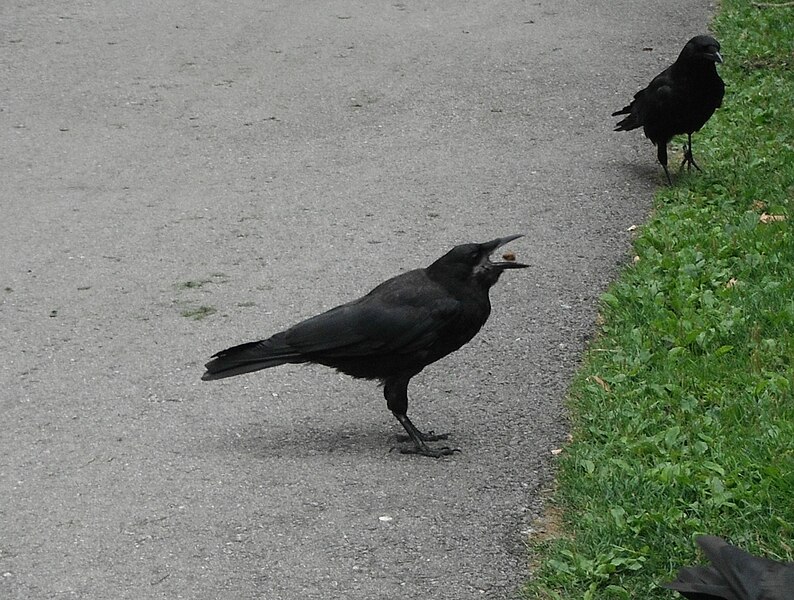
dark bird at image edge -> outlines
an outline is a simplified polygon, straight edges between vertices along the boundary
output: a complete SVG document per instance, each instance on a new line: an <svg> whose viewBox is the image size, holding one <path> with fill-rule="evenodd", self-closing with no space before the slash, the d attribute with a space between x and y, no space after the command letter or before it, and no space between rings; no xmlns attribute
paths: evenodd
<svg viewBox="0 0 794 600"><path fill-rule="evenodd" d="M689 40L674 63L654 78L648 86L636 93L632 102L619 111L614 112L611 116L628 115L616 125L615 131L627 131L642 127L646 136L657 146L657 157L664 170L670 185L672 181L668 168L667 145L674 135L687 134L688 140L684 150L684 159L681 165L701 169L695 162L692 153L692 134L702 128L722 102L725 86L716 69L716 63L722 63L719 42L710 36L698 35Z"/></svg>
<svg viewBox="0 0 794 600"><path fill-rule="evenodd" d="M447 439L448 434L423 433L413 425L407 415L409 381L426 367L460 348L472 339L486 322L491 310L489 291L505 270L529 267L516 261L491 262L490 255L497 249L522 235L512 235L483 243L458 245L427 267L409 271L387 280L362 297L305 320L264 340L246 343L220 351L207 364L202 380L221 379L289 363L316 363L334 368L353 377L380 381L388 407L404 428L413 444L400 451L436 457L457 451L450 447L432 448L425 442Z"/></svg>
<svg viewBox="0 0 794 600"><path fill-rule="evenodd" d="M794 600L794 563L785 563L770 559L755 556L737 547L716 536L704 535L696 538L697 543L705 553L711 564L706 566L685 567L680 570L676 580L663 584L666 588L678 591L683 596L691 600Z"/></svg>

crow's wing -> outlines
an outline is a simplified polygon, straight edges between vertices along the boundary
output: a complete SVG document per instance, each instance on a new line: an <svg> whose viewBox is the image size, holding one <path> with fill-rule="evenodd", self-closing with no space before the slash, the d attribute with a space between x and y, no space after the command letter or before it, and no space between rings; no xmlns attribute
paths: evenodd
<svg viewBox="0 0 794 600"><path fill-rule="evenodd" d="M721 573L711 566L694 566L680 569L676 580L663 584L663 587L677 591L686 598L690 600L743 600L734 593Z"/></svg>
<svg viewBox="0 0 794 600"><path fill-rule="evenodd" d="M635 97L636 111L642 123L647 124L649 120L657 119L675 110L676 94L676 84L672 75L672 68L668 68L655 77L646 88L637 93Z"/></svg>
<svg viewBox="0 0 794 600"><path fill-rule="evenodd" d="M772 600L785 600L785 596L772 594L768 584L776 580L779 572L787 565L767 558L755 556L714 536L700 536L696 540L714 567L720 572L735 594L737 598ZM794 598L794 588L790 592L789 598Z"/></svg>
<svg viewBox="0 0 794 600"><path fill-rule="evenodd" d="M385 282L363 297L296 324L284 332L286 345L303 355L327 358L360 357L371 355L408 354L425 350L437 341L444 330L460 313L460 303L448 294L444 288L427 278L423 270L416 270L401 275Z"/></svg>
<svg viewBox="0 0 794 600"><path fill-rule="evenodd" d="M676 580L662 586L677 591L690 600L792 600L794 596L794 563L783 563L762 557L755 556L715 536L706 535L697 537L696 541L708 558L712 565L681 568Z"/></svg>

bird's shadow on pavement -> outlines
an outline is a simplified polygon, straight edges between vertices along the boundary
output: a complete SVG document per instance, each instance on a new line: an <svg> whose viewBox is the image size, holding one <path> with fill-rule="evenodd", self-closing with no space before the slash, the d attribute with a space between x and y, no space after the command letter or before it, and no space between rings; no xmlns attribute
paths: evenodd
<svg viewBox="0 0 794 600"><path fill-rule="evenodd" d="M666 188L668 185L663 169L659 163L650 164L627 160L622 163L622 167L625 175L631 175L630 179L637 181L655 189L660 188ZM690 171L685 168L681 168L680 163L679 153L671 152L671 159L669 163L669 168L674 188L681 181L697 176L698 172L694 169Z"/></svg>
<svg viewBox="0 0 794 600"><path fill-rule="evenodd" d="M320 455L346 455L355 456L363 454L369 455L388 454L392 448L400 445L396 436L396 429L390 429L379 422L359 424L353 427L336 428L332 425L315 424L294 428L280 429L260 423L253 423L241 429L229 432L219 441L222 447L231 451L265 459L288 455L294 457L308 457Z"/></svg>
<svg viewBox="0 0 794 600"><path fill-rule="evenodd" d="M662 186L667 184L662 167L657 163L652 165L628 160L622 163L622 167L627 175L630 174L632 179L650 186L657 187Z"/></svg>

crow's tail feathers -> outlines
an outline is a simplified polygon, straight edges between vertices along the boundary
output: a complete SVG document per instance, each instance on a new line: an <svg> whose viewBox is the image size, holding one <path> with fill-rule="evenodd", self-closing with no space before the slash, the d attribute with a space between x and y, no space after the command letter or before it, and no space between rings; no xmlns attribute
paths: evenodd
<svg viewBox="0 0 794 600"><path fill-rule="evenodd" d="M306 361L301 355L286 344L283 333L279 333L266 340L246 343L223 350L214 355L211 361L205 364L206 370L201 379L206 381L225 378L277 366L288 363L298 363Z"/></svg>
<svg viewBox="0 0 794 600"><path fill-rule="evenodd" d="M611 116L629 115L616 124L614 131L627 131L635 129L642 126L642 124L635 113L632 112L633 108L633 103L626 106L620 110L613 113Z"/></svg>

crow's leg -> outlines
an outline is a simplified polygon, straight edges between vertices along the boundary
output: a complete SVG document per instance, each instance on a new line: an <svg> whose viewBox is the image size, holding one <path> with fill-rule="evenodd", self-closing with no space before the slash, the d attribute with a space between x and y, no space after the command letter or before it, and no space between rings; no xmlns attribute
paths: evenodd
<svg viewBox="0 0 794 600"><path fill-rule="evenodd" d="M448 447L436 448L431 448L425 444L425 441L431 441L448 438L447 434L439 435L441 436L424 434L417 429L406 415L394 412L394 415L403 426L407 432L409 437L414 443L413 447L400 448L400 452L406 454L417 454L439 458L438 457L451 454L455 452L460 452L460 449Z"/></svg>
<svg viewBox="0 0 794 600"><path fill-rule="evenodd" d="M688 171L691 171L691 167L694 166L697 170L702 172L701 168L697 164L694 160L692 153L692 144L691 133L688 134L688 143L684 147L684 157L679 170L683 169L683 168L686 163Z"/></svg>
<svg viewBox="0 0 794 600"><path fill-rule="evenodd" d="M667 165L664 164L662 165L668 181L668 185L672 188L673 184Z"/></svg>
<svg viewBox="0 0 794 600"><path fill-rule="evenodd" d="M418 436L421 440L426 442L431 441L447 440L449 437L449 433L437 434L432 430L426 433L420 431L413 426ZM404 442L413 440L410 436L406 435L398 434L397 437L398 440Z"/></svg>
<svg viewBox="0 0 794 600"><path fill-rule="evenodd" d="M432 430L426 433L417 429L405 414L405 420L407 421L408 425L400 419L395 412L395 415L408 432L409 426L419 439L425 442L430 442L449 439L449 434L447 433L437 434ZM409 435L398 434L397 439L402 442L413 441L413 438Z"/></svg>
<svg viewBox="0 0 794 600"><path fill-rule="evenodd" d="M408 402L407 387L411 376L386 379L384 383L384 395L388 407L407 432L409 439L414 443L413 447L400 449L402 453L418 454L435 457L451 454L460 449L445 447L438 449L428 447L425 441L434 441L446 439L449 434L424 433L417 429L407 416L407 406Z"/></svg>
<svg viewBox="0 0 794 600"><path fill-rule="evenodd" d="M673 187L673 183L667 166L668 162L667 149L667 140L661 140L657 142L657 158L663 168L667 178L669 186Z"/></svg>

